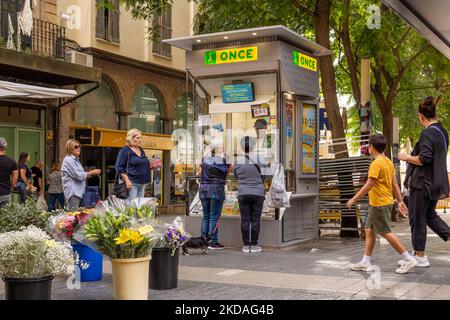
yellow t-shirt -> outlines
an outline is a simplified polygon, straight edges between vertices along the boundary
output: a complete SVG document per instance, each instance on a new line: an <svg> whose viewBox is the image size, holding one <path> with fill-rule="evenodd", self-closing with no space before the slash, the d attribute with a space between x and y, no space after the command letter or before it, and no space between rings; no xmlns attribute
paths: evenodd
<svg viewBox="0 0 450 320"><path fill-rule="evenodd" d="M375 179L375 184L369 192L369 206L382 206L394 204L393 191L392 185L395 172L394 165L390 159L385 156L381 155L374 160L370 166L369 171L368 177Z"/></svg>

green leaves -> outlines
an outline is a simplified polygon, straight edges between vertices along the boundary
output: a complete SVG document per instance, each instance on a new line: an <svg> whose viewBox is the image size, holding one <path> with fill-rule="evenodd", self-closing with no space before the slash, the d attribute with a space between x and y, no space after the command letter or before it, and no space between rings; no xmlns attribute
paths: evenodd
<svg viewBox="0 0 450 320"><path fill-rule="evenodd" d="M11 203L0 210L0 233L19 230L20 228L29 226L33 225L41 229L46 230L49 222L50 217L51 217L57 213L45 212L40 211L36 207L36 203L33 199L28 199L25 204Z"/></svg>
<svg viewBox="0 0 450 320"><path fill-rule="evenodd" d="M151 250L159 238L159 234L155 232L144 235L144 240L137 244L133 244L128 242L124 244L116 244L115 239L119 237L120 231L127 228L138 229L144 225L148 224L155 218L155 209L151 206L143 206L140 208L129 207L115 212L109 211L103 214L95 214L88 220L83 229L83 233L88 241L87 245L92 245L95 249L111 258L136 258L148 256Z"/></svg>

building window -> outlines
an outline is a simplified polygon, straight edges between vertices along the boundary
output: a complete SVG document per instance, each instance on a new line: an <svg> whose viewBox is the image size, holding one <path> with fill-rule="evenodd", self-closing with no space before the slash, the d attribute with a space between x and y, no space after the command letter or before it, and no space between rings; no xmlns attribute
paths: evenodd
<svg viewBox="0 0 450 320"><path fill-rule="evenodd" d="M155 13L154 18L154 28L157 32L157 36L153 41L153 53L157 54L162 56L171 58L172 56L171 46L161 41L165 39L170 39L172 36L172 18L171 20L172 10L170 6L160 14Z"/></svg>
<svg viewBox="0 0 450 320"><path fill-rule="evenodd" d="M136 128L145 133L163 133L163 126L161 117L162 111L162 105L161 100L153 89L147 85L143 85L137 89L134 95L132 103L132 114L129 118L129 129Z"/></svg>
<svg viewBox="0 0 450 320"><path fill-rule="evenodd" d="M119 129L119 121L117 111L117 100L111 87L104 79L100 84L99 88L82 97L77 100L78 107L76 110L76 122L80 125L88 125L111 129ZM96 86L93 84L85 84L77 86L77 92L82 93Z"/></svg>
<svg viewBox="0 0 450 320"><path fill-rule="evenodd" d="M96 9L97 13L96 18L96 37L110 42L120 44L120 30L119 26L120 22L120 7L119 0L96 0Z"/></svg>

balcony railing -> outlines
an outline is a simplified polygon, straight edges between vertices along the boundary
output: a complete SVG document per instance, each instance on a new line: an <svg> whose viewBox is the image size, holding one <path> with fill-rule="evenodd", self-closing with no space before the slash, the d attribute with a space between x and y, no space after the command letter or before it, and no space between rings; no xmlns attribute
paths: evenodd
<svg viewBox="0 0 450 320"><path fill-rule="evenodd" d="M66 28L52 23L33 18L33 28L30 37L23 34L18 34L17 13L11 13L12 29L11 33L9 29L9 23L7 19L2 19L1 24L1 45L10 49L47 56L58 59L65 59L65 42Z"/></svg>

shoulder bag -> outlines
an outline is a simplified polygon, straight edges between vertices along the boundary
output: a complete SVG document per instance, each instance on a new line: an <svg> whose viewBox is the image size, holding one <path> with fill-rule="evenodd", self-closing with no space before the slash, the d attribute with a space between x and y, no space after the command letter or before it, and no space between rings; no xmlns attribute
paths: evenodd
<svg viewBox="0 0 450 320"><path fill-rule="evenodd" d="M113 187L112 194L113 195L120 199L127 199L129 195L128 194L128 190L125 181L118 183L118 180L119 174L116 174ZM130 157L131 150L128 154L127 165L126 174L128 174L128 169Z"/></svg>

